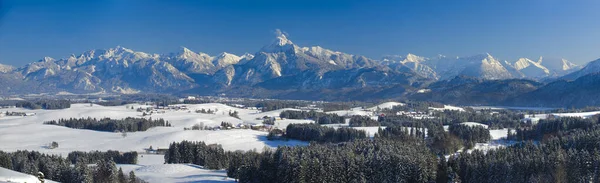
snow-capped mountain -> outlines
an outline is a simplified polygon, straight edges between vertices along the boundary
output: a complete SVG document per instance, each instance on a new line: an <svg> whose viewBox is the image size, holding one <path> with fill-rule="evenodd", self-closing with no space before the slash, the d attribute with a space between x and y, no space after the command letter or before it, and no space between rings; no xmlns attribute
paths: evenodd
<svg viewBox="0 0 600 183"><path fill-rule="evenodd" d="M448 57L441 55L436 57L430 58L409 54L406 56L399 56L395 55L383 57L381 63L395 69L400 70L408 68L424 77L437 80L444 80L451 79L457 76L462 75L470 76L490 80L517 78L522 78L538 80L550 77L558 77L573 71L580 67L564 59L547 59L543 60L541 56L537 62L527 58L520 58L514 64L507 61L501 61L487 53L472 56L460 57Z"/></svg>
<svg viewBox="0 0 600 183"><path fill-rule="evenodd" d="M506 67L507 65L501 62L497 59L489 54L488 53L465 57L449 57L441 56L434 59L430 59L426 64L428 65L436 71L438 75L440 80L444 80L453 78L459 75L464 75L468 76L477 77L490 80L505 79L517 77L512 74Z"/></svg>
<svg viewBox="0 0 600 183"><path fill-rule="evenodd" d="M549 69L548 69L540 63L539 62L535 62L527 58L520 58L513 64L514 68L525 75L526 77L531 78L539 79L550 76L557 73L551 73Z"/></svg>
<svg viewBox="0 0 600 183"><path fill-rule="evenodd" d="M564 79L569 80L574 80L583 76L600 72L600 59L597 59L597 60L589 62L586 66L579 70L566 75L560 78Z"/></svg>
<svg viewBox="0 0 600 183"><path fill-rule="evenodd" d="M310 47L301 47L295 44L290 40L282 32L278 32L274 41L270 44L263 47L249 59L240 62L232 67L227 67L222 71L216 73L216 78L219 83L228 86L233 84L252 85L274 78L299 74L305 71L315 71L316 74L321 75L329 71L359 68L369 68L379 66L377 62L363 56L358 56L330 50L318 46Z"/></svg>
<svg viewBox="0 0 600 183"><path fill-rule="evenodd" d="M0 73L5 73L12 72L15 68L12 66L8 65L0 64Z"/></svg>
<svg viewBox="0 0 600 183"><path fill-rule="evenodd" d="M540 57L538 61L539 65L543 65L552 73L556 73L556 76L562 76L570 73L582 68L582 67L575 64L565 59L546 58Z"/></svg>
<svg viewBox="0 0 600 183"><path fill-rule="evenodd" d="M395 55L383 56L382 63L387 65L401 72L403 66L408 68L412 70L422 76L428 78L436 80L439 78L435 70L434 70L429 66L424 63L429 60L428 58L415 55L410 53L405 56Z"/></svg>
<svg viewBox="0 0 600 183"><path fill-rule="evenodd" d="M73 54L61 59L46 57L19 68L0 65L0 93L48 93L65 91L73 93L93 93L97 92L118 93L159 92L203 92L207 94L224 93L231 93L250 96L254 93L263 96L271 96L285 91L289 95L299 94L318 98L322 91L327 91L329 96L337 99L340 95L332 91L341 90L365 97L363 89L389 96L400 96L438 80L446 80L462 76L471 77L483 80L497 80L517 78L527 78L540 79L546 77L554 77L574 70L579 67L565 60L541 59L537 62L524 58L518 60L512 64L507 61L501 61L489 54L460 57L439 56L430 58L409 54L405 56L386 56L379 61L362 56L335 51L318 46L304 47L294 44L285 33L278 31L274 40L253 54L236 55L224 52L214 56L183 47L172 53L163 54L145 53L118 46L114 48L89 50L78 55ZM573 75L578 76L600 70L599 60ZM288 92L300 89L301 93Z"/></svg>

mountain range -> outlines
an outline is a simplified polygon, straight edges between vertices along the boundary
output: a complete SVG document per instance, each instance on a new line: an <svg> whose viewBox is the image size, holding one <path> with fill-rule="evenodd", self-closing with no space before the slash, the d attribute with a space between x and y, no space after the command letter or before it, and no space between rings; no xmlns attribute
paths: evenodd
<svg viewBox="0 0 600 183"><path fill-rule="evenodd" d="M114 48L92 50L60 59L46 57L18 68L0 64L0 93L7 94L56 93L60 92L81 93L118 93L122 94L139 93L210 94L226 94L234 96L330 100L368 99L379 98L418 98L429 97L428 100L448 101L444 97L459 99L461 95L434 95L418 92L428 89L434 92L459 92L485 96L489 93L499 92L492 90L494 86L502 88L506 92L515 87L519 88L500 100L474 100L482 103L503 102L539 88L546 83L559 80L573 81L580 77L600 71L600 60L593 61L583 68L563 59L551 59L541 57L536 61L526 58L521 58L514 62L503 61L487 53L464 57L449 57L441 55L429 58L410 54L404 56L392 55L377 59L330 50L318 46L302 47L295 44L283 33L278 33L273 42L264 46L253 54L236 55L224 52L215 56L192 51L182 46L177 52L166 54L152 54L135 51L119 46ZM465 82L470 84L458 89L456 83ZM484 85L487 89L476 90ZM482 94L471 93L475 91Z"/></svg>

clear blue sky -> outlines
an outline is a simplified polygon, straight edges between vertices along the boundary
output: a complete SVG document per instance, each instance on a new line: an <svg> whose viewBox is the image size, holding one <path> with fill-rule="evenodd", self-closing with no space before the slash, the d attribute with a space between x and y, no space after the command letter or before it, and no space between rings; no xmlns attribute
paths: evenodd
<svg viewBox="0 0 600 183"><path fill-rule="evenodd" d="M594 0L415 0L366 1L350 0L254 1L208 0L204 1L150 0L63 1L57 0L34 1L0 0L0 63L22 66L26 63L38 60L44 56L59 58L97 48L110 48L119 45L139 51L154 53L167 53L177 51L181 45L197 52L203 52L214 55L224 51L236 54L253 53L272 41L274 29L280 29L288 33L291 40L302 46L318 45L330 49L379 59L382 55L412 53L424 56L433 56L440 54L451 56L466 56L487 52L501 59L513 61L520 57L563 57L580 64L600 58L600 1Z"/></svg>

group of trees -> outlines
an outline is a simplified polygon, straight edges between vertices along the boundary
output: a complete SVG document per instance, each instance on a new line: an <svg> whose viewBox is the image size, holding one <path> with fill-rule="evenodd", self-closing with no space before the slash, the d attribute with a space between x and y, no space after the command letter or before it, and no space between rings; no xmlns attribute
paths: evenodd
<svg viewBox="0 0 600 183"><path fill-rule="evenodd" d="M359 130L351 128L340 128L336 129L331 127L323 126L316 124L289 124L286 129L285 138L300 140L305 141L328 142L336 143L340 142L344 142L367 138L366 132L363 130Z"/></svg>
<svg viewBox="0 0 600 183"><path fill-rule="evenodd" d="M313 111L315 110L307 111L301 111L285 110L280 113L280 117L282 118L293 119L310 119L315 121L319 124L341 124L345 123L345 118L336 114L330 114L319 112Z"/></svg>
<svg viewBox="0 0 600 183"><path fill-rule="evenodd" d="M22 101L16 102L15 106L18 107L32 109L46 109L50 110L57 109L63 109L70 108L71 104L71 102L67 100L40 100L36 101Z"/></svg>
<svg viewBox="0 0 600 183"><path fill-rule="evenodd" d="M514 140L543 140L549 137L554 136L560 135L573 129L586 129L590 128L599 123L598 116L595 116L590 118L570 117L563 117L559 118L551 119L540 120L537 124L529 127L524 127L516 129L516 134L512 134L508 136L509 139Z"/></svg>
<svg viewBox="0 0 600 183"><path fill-rule="evenodd" d="M449 127L449 132L459 138L463 140L464 144L467 148L471 148L472 147L477 143L483 143L487 142L492 139L489 131L486 127L476 125L472 126L465 125L461 124L455 124L450 126Z"/></svg>
<svg viewBox="0 0 600 183"><path fill-rule="evenodd" d="M66 183L79 183L83 182L104 183L138 183L145 182L136 177L133 171L126 175L121 168L117 168L115 162L111 159L99 159L92 162L87 162L83 160L78 160L74 163L59 156L42 154L35 151L19 151L8 153L0 151L0 167L1 167L28 174L35 175L39 172L43 173L45 179ZM88 166L89 163L93 163L97 166Z"/></svg>
<svg viewBox="0 0 600 183"><path fill-rule="evenodd" d="M243 152L239 151L232 152L224 151L219 145L207 145L202 142L185 142L171 144L169 151L165 156L165 163L194 163L212 169L226 168L228 177L239 179L239 182L262 182L266 183L275 182L430 182L436 179L437 158L422 144L415 141L401 141L385 139L376 140L359 140L337 144L312 144L308 146L287 147L283 146L273 151L266 148L261 154L254 151Z"/></svg>
<svg viewBox="0 0 600 183"><path fill-rule="evenodd" d="M298 106L302 106L306 105L306 102L292 101L274 100L270 101L263 101L259 102L255 105L257 108L261 108L263 112L271 111L279 109L288 108L293 108Z"/></svg>
<svg viewBox="0 0 600 183"><path fill-rule="evenodd" d="M74 165L77 161L81 161L86 164L91 164L99 162L100 160L109 159L113 160L116 164L137 164L138 153L134 151L122 153L122 154L118 151L109 150L105 152L97 151L84 152L80 151L74 151L69 153L67 157L67 161L68 159Z"/></svg>
<svg viewBox="0 0 600 183"><path fill-rule="evenodd" d="M350 118L350 120L349 125L353 127L361 127L376 126L380 126L380 125L379 121L375 120L370 117L366 116L355 115Z"/></svg>
<svg viewBox="0 0 600 183"><path fill-rule="evenodd" d="M115 119L105 118L98 120L95 118L89 118L80 118L78 119L74 118L54 120L50 121L44 122L44 124L64 126L66 127L80 129L87 129L99 131L104 131L113 132L117 131L128 132L144 131L152 127L163 126L169 127L172 125L163 119L153 120L151 117L150 119L129 117L122 119Z"/></svg>
<svg viewBox="0 0 600 183"><path fill-rule="evenodd" d="M221 145L213 144L208 145L203 142L197 142L183 141L179 143L175 142L170 144L169 149L165 154L164 158L166 163L191 163L202 166L209 169L223 169L228 167L229 160L228 156L229 152L224 151Z"/></svg>

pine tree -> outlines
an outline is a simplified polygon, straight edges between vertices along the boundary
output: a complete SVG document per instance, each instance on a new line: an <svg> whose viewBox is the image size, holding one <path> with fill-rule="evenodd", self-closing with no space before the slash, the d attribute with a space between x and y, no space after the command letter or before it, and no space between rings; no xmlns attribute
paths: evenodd
<svg viewBox="0 0 600 183"><path fill-rule="evenodd" d="M121 168L119 168L118 173L118 182L121 183L127 183L127 179L123 172Z"/></svg>
<svg viewBox="0 0 600 183"><path fill-rule="evenodd" d="M128 178L129 183L134 183L138 182L134 172L132 171L130 171L129 174L129 180Z"/></svg>

